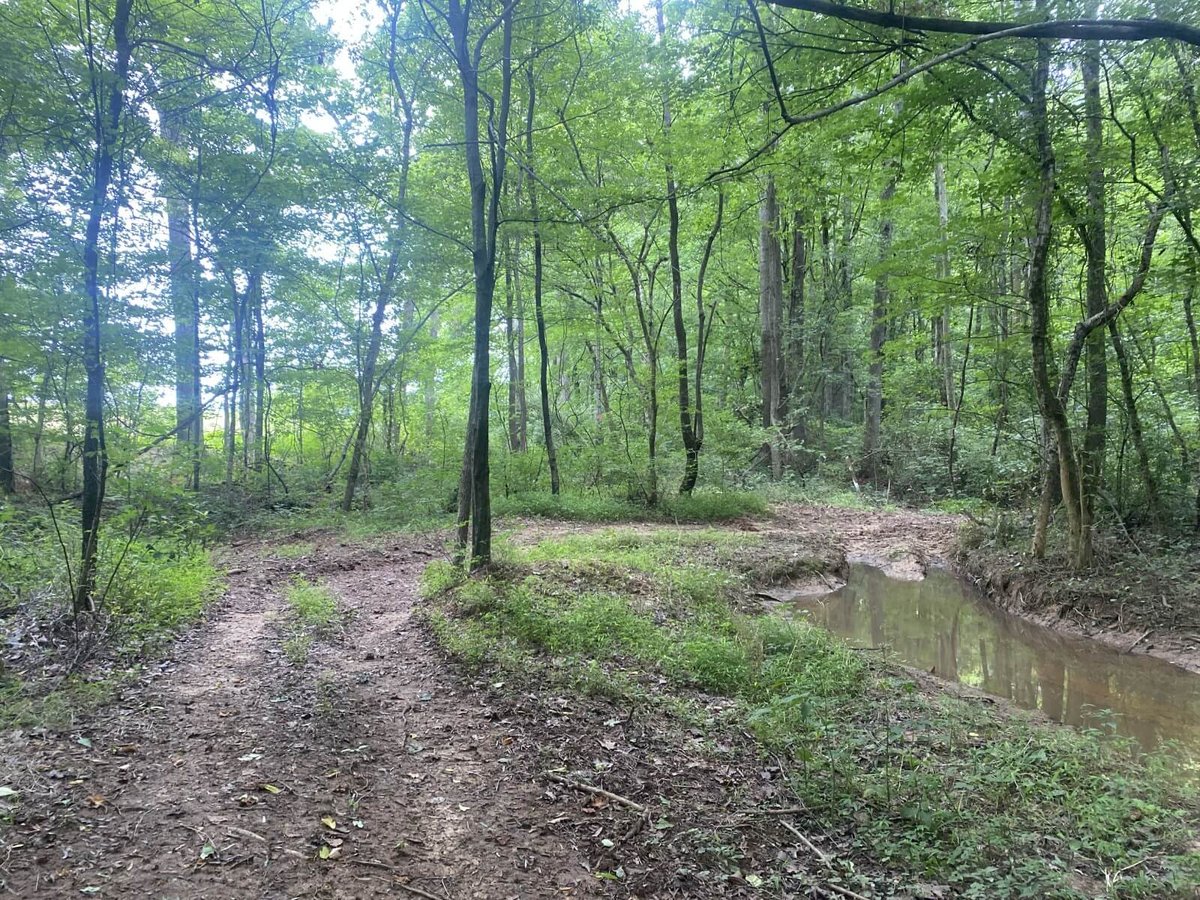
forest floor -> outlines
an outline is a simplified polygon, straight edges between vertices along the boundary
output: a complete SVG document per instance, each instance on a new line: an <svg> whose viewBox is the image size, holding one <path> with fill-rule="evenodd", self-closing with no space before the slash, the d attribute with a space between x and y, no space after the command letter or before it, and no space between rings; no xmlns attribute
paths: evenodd
<svg viewBox="0 0 1200 900"><path fill-rule="evenodd" d="M848 837L869 808L837 825L813 816L792 789L795 765L764 749L736 718L737 698L680 686L645 668L631 676L659 699L636 703L601 671L586 690L572 690L576 661L567 680L499 668L450 664L422 612L420 573L445 554L442 536L404 535L349 542L333 531L239 541L221 552L229 588L168 655L68 729L27 728L0 735L0 885L18 897L359 898L391 896L454 898L805 896L943 898L956 895L950 887L904 874ZM849 560L880 566L896 577L920 578L927 566L945 564L959 523L955 517L784 506L772 517L742 520L720 528L731 535L729 566L746 568L756 583L810 577L829 583ZM501 547L526 548L558 541L654 542L665 531L708 541L715 530L694 526L595 526L514 520L502 528ZM336 602L337 617L317 631L304 625L288 595L297 583L320 584ZM564 589L582 591L615 575L606 568L570 572ZM764 540L777 548L768 560L742 558ZM954 726L980 743L975 726Z"/></svg>

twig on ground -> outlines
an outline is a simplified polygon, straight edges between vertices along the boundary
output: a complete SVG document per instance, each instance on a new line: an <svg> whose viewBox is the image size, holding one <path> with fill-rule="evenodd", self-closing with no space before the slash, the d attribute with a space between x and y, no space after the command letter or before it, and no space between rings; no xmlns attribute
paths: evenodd
<svg viewBox="0 0 1200 900"><path fill-rule="evenodd" d="M826 867L832 871L834 867L829 857L814 844L801 832L789 823L784 820L779 823L800 840L809 850L815 854Z"/></svg>
<svg viewBox="0 0 1200 900"><path fill-rule="evenodd" d="M598 787L569 779L563 776L548 772L543 772L544 777L558 783L576 790L601 796L626 806L638 812L645 812L645 806L630 799Z"/></svg>
<svg viewBox="0 0 1200 900"><path fill-rule="evenodd" d="M395 877L393 884L401 889L426 900L445 900L445 898L429 892L400 880L401 876L399 870L388 864L376 860L360 859L348 859L347 862L368 867L380 869L388 872Z"/></svg>
<svg viewBox="0 0 1200 900"><path fill-rule="evenodd" d="M1152 634L1153 629L1147 629L1144 633L1125 649L1124 653L1130 653L1148 637Z"/></svg>

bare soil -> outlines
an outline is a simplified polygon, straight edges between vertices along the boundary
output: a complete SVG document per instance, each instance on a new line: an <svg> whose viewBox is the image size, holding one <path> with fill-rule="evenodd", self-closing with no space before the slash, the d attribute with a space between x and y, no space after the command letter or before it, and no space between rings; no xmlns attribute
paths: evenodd
<svg viewBox="0 0 1200 900"><path fill-rule="evenodd" d="M530 740L523 723L502 719L477 691L450 671L413 618L417 576L440 548L428 539L406 539L373 549L344 546L326 535L306 560L275 559L264 542L247 542L229 551L230 588L207 622L180 641L173 656L70 734L6 734L0 747L4 783L21 792L9 825L0 835L0 876L10 897L360 898L390 896L430 896L450 898L585 897L601 893L573 829L562 824L540 785L518 771L513 759ZM282 651L285 585L295 576L323 575L349 616L340 638L313 646L306 665L291 664Z"/></svg>

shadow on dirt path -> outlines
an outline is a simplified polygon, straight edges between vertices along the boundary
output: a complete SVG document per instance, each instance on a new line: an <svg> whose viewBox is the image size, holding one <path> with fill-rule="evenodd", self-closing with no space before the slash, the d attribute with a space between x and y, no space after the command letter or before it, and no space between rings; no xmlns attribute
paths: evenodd
<svg viewBox="0 0 1200 900"><path fill-rule="evenodd" d="M580 897L603 893L570 835L556 830L539 787L510 763L513 744L524 744L519 725L501 718L447 668L413 618L417 577L438 549L432 538L400 538L376 548L351 547L323 535L304 559L280 559L267 542L245 542L228 550L229 590L205 623L180 641L173 655L68 736L8 735L0 746L5 781L21 791L11 825L0 838L0 875L8 895L21 897L356 898L400 896L451 898ZM313 645L305 662L290 661L282 649L287 619L284 590L294 577L323 577L347 615L341 634Z"/></svg>

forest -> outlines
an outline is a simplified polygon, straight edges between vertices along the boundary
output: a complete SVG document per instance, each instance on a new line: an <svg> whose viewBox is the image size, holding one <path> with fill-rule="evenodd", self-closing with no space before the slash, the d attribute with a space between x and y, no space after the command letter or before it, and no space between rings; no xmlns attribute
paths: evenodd
<svg viewBox="0 0 1200 900"><path fill-rule="evenodd" d="M1194 897L1200 871L1200 328L1200 10L1183 0L992 0L888 4L869 0L0 0L0 694L0 886L15 896L450 897Z"/></svg>

